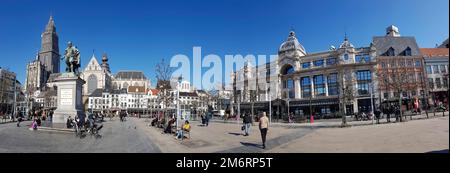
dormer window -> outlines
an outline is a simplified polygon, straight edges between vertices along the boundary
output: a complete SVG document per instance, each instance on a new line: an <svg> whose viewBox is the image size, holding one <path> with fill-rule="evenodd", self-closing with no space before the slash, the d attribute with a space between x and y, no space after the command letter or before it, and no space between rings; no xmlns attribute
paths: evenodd
<svg viewBox="0 0 450 173"><path fill-rule="evenodd" d="M395 56L395 51L391 46L386 53L386 56Z"/></svg>
<svg viewBox="0 0 450 173"><path fill-rule="evenodd" d="M344 54L344 59L346 62L349 58L349 55L348 54Z"/></svg>
<svg viewBox="0 0 450 173"><path fill-rule="evenodd" d="M412 56L411 48L409 47L407 47L404 52L404 55L407 56Z"/></svg>

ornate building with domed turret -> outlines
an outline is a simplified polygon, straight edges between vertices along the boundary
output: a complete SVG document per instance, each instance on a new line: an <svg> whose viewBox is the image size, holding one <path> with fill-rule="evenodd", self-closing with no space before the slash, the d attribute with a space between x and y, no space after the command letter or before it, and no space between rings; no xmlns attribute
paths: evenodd
<svg viewBox="0 0 450 173"><path fill-rule="evenodd" d="M294 31L291 30L286 41L282 43L278 51L278 59L264 65L254 66L247 64L241 69L231 74L234 93L233 102L233 111L240 113L253 111L256 114L263 111L267 112L271 111L272 120L281 120L286 119L288 113L294 115L294 117L305 117L313 114L316 116L335 116L342 106L345 113L350 114L360 111L367 112L371 110L371 103L378 104L378 98L376 80L377 76L374 70L376 66L376 49L373 44L365 47L355 47L346 36L341 44L338 48L333 47L326 51L314 52L307 52L300 42ZM252 87L251 84L257 85Z"/></svg>

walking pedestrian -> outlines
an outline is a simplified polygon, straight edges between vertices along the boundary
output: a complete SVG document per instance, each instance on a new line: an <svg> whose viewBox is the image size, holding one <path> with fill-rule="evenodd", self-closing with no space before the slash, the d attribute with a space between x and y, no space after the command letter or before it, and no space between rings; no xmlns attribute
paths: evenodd
<svg viewBox="0 0 450 173"><path fill-rule="evenodd" d="M381 111L378 109L376 109L374 113L377 121L377 124L379 124L380 114L381 116Z"/></svg>
<svg viewBox="0 0 450 173"><path fill-rule="evenodd" d="M268 131L269 121L267 117L265 112L263 112L261 118L259 120L259 128L261 133L262 143L262 148L265 149L266 147L265 143L266 141L266 136Z"/></svg>
<svg viewBox="0 0 450 173"><path fill-rule="evenodd" d="M402 121L402 117L400 117L400 109L397 105L394 110L395 110L396 123L397 122L400 120L400 123Z"/></svg>
<svg viewBox="0 0 450 173"><path fill-rule="evenodd" d="M18 116L17 120L18 119L17 127L20 127L20 123L22 122L23 118L21 113L19 113Z"/></svg>
<svg viewBox="0 0 450 173"><path fill-rule="evenodd" d="M250 128L252 124L252 120L253 121L251 116L247 113L245 113L243 119L244 128L245 132L244 136L249 136Z"/></svg>
<svg viewBox="0 0 450 173"><path fill-rule="evenodd" d="M211 113L209 110L205 117L205 122L207 127L209 125L209 121L211 114Z"/></svg>
<svg viewBox="0 0 450 173"><path fill-rule="evenodd" d="M387 116L386 116L388 124L390 121L390 116L393 110L392 106L388 106L387 111Z"/></svg>

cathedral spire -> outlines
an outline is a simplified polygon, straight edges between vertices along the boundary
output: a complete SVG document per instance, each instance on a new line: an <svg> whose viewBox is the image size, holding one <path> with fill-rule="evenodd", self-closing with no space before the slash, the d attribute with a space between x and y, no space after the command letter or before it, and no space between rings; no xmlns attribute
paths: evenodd
<svg viewBox="0 0 450 173"><path fill-rule="evenodd" d="M39 51L36 51L36 53L35 60L38 61L39 61L40 56L39 55Z"/></svg>
<svg viewBox="0 0 450 173"><path fill-rule="evenodd" d="M50 16L49 20L46 26L44 31L41 36L41 42L40 59L41 63L45 66L45 70L50 73L48 74L55 73L59 73L60 64L59 53L58 36L56 32L55 22L54 21L53 16Z"/></svg>
<svg viewBox="0 0 450 173"><path fill-rule="evenodd" d="M54 21L53 16L50 16L48 23L46 27L46 32L56 32L56 29Z"/></svg>

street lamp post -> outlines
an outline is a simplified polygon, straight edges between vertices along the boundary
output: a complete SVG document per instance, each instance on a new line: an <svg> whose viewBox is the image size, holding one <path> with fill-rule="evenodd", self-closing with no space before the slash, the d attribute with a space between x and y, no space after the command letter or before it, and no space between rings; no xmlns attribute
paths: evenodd
<svg viewBox="0 0 450 173"><path fill-rule="evenodd" d="M14 89L13 87L14 91L14 99L13 110L14 108L13 112L13 116L12 114L13 118L12 118L14 121L14 116L16 116L16 111L17 97L16 82L16 77L14 77Z"/></svg>
<svg viewBox="0 0 450 173"><path fill-rule="evenodd" d="M269 92L268 93L268 89L267 85L271 83L269 82L267 82L266 85L266 98L270 99L269 100L269 124L271 124L272 110L271 100L271 96Z"/></svg>
<svg viewBox="0 0 450 173"><path fill-rule="evenodd" d="M374 113L373 98L373 88L374 90L373 85L372 83L368 86L370 86L370 98L371 110L371 114L372 124L374 124Z"/></svg>
<svg viewBox="0 0 450 173"><path fill-rule="evenodd" d="M179 123L180 107L180 88L182 77L181 75L180 77L178 77L177 93L177 110L176 121L176 125L177 131L179 127Z"/></svg>

